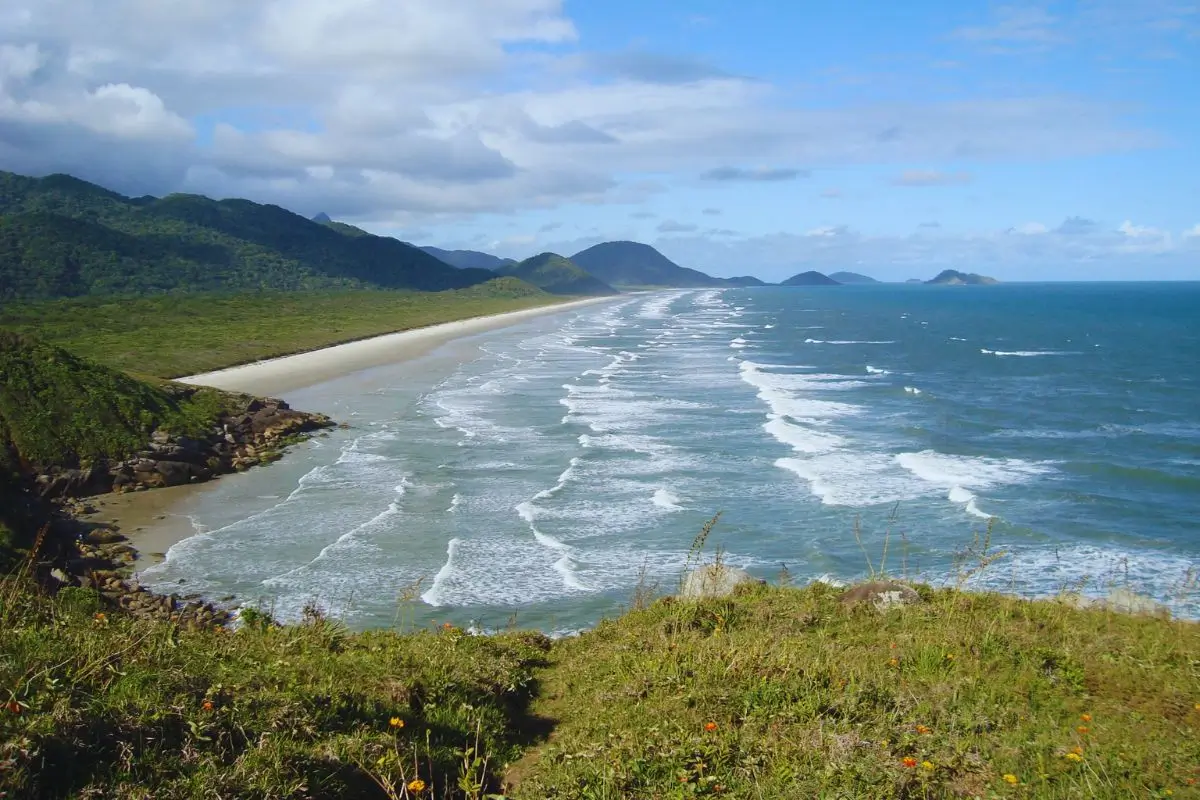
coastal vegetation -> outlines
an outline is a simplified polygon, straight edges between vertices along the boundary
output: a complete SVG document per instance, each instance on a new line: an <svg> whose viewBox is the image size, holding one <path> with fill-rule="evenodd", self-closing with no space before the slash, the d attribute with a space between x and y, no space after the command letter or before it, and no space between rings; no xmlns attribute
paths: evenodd
<svg viewBox="0 0 1200 800"><path fill-rule="evenodd" d="M114 610L99 593L71 588L49 598L20 575L0 583L0 791L15 797L201 798L685 798L876 797L1103 798L1196 796L1200 770L1200 625L1041 601L918 586L921 602L884 612L844 601L843 590L819 583L803 588L747 584L727 598L649 600L577 637L553 641L529 631L478 637L452 626L351 633L312 607L301 624L279 627L261 612L245 613L239 630L183 628L169 621L135 618Z"/></svg>
<svg viewBox="0 0 1200 800"><path fill-rule="evenodd" d="M840 285L839 282L817 271L807 271L793 276L787 279L780 284L782 286L833 286Z"/></svg>
<svg viewBox="0 0 1200 800"><path fill-rule="evenodd" d="M1000 282L994 278L974 273L965 273L948 268L924 283L931 285L994 285Z"/></svg>
<svg viewBox="0 0 1200 800"><path fill-rule="evenodd" d="M435 291L469 287L494 278L490 270L453 268L421 250L393 238L372 235L351 226L313 221L276 206L238 199L216 200L197 195L129 198L65 174L33 178L0 171L0 302L94 295L143 295L169 292L346 289L378 288Z"/></svg>
<svg viewBox="0 0 1200 800"><path fill-rule="evenodd" d="M615 289L592 275L570 260L553 253L543 253L518 263L501 266L496 269L498 274L519 278L553 294L600 296L618 294Z"/></svg>
<svg viewBox="0 0 1200 800"><path fill-rule="evenodd" d="M494 278L489 282L466 289L433 293L390 291L364 291L205 293L129 298L93 297L0 305L0 328L34 335L107 366L145 376L172 378L392 332L474 317L547 305L563 300L515 278Z"/></svg>

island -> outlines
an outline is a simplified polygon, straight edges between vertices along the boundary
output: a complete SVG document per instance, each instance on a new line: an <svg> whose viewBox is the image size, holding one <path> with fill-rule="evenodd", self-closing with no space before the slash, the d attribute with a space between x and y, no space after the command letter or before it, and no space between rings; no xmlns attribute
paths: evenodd
<svg viewBox="0 0 1200 800"><path fill-rule="evenodd" d="M819 272L813 271L807 271L793 276L782 282L781 286L834 286L843 285L838 281Z"/></svg>
<svg viewBox="0 0 1200 800"><path fill-rule="evenodd" d="M951 269L947 269L938 274L934 279L924 282L928 285L995 285L1000 282L994 278L974 273L965 273Z"/></svg>

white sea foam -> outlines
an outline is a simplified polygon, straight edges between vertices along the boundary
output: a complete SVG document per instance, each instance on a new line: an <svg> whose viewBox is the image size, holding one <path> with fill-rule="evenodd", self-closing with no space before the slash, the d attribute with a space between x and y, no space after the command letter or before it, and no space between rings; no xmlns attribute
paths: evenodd
<svg viewBox="0 0 1200 800"><path fill-rule="evenodd" d="M1061 351L998 351L980 348L981 354L992 355L999 357L1027 357L1048 356L1075 355L1076 353Z"/></svg>
<svg viewBox="0 0 1200 800"><path fill-rule="evenodd" d="M805 340L806 344L850 345L884 345L893 344L896 342L889 340L878 341L856 340L819 340L810 338Z"/></svg>
<svg viewBox="0 0 1200 800"><path fill-rule="evenodd" d="M904 389L905 392L912 395L921 395L923 391L915 387L905 386Z"/></svg>
<svg viewBox="0 0 1200 800"><path fill-rule="evenodd" d="M780 417L772 417L762 426L764 430L781 443L788 445L798 452L810 454L829 452L844 444L845 440L840 436L791 423Z"/></svg>
<svg viewBox="0 0 1200 800"><path fill-rule="evenodd" d="M680 498L666 489L660 488L653 493L652 502L655 506L671 511L676 511L683 510L683 506L680 503Z"/></svg>

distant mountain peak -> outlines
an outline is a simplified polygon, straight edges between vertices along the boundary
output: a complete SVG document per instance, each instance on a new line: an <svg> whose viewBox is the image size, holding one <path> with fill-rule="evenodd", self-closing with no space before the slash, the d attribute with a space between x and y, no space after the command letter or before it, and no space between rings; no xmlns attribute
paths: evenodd
<svg viewBox="0 0 1200 800"><path fill-rule="evenodd" d="M844 284L872 284L879 283L879 281L869 276L858 273L846 271L839 271L829 275L830 278Z"/></svg>
<svg viewBox="0 0 1200 800"><path fill-rule="evenodd" d="M974 273L964 273L950 268L941 272L934 278L925 283L932 285L994 285L1000 282L994 278Z"/></svg>
<svg viewBox="0 0 1200 800"><path fill-rule="evenodd" d="M573 255L570 260L599 279L613 286L640 287L659 286L689 288L712 287L727 285L725 281L696 270L680 266L669 259L652 246L633 241L617 241L598 244Z"/></svg>
<svg viewBox="0 0 1200 800"><path fill-rule="evenodd" d="M834 286L841 285L839 282L817 271L808 271L798 274L782 282L780 285L785 286Z"/></svg>
<svg viewBox="0 0 1200 800"><path fill-rule="evenodd" d="M597 278L572 261L555 253L545 252L515 264L508 264L497 269L498 274L519 278L550 293L570 295L609 295L618 293L615 289Z"/></svg>
<svg viewBox="0 0 1200 800"><path fill-rule="evenodd" d="M324 212L320 212L312 217L311 221L322 224L333 222L332 218Z"/></svg>

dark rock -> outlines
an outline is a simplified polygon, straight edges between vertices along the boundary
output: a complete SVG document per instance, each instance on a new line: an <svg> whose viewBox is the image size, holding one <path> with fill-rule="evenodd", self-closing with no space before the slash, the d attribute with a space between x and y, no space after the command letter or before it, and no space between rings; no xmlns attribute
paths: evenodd
<svg viewBox="0 0 1200 800"><path fill-rule="evenodd" d="M126 541L126 537L114 530L106 528L99 528L88 532L84 535L82 540L87 543L93 545L104 545L113 544Z"/></svg>

